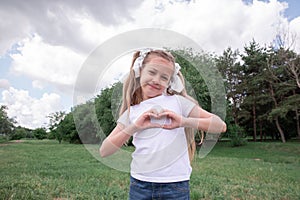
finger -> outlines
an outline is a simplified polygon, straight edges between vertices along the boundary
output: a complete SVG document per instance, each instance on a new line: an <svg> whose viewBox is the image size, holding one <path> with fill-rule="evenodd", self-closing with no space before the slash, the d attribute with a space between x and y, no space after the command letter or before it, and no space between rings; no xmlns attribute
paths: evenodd
<svg viewBox="0 0 300 200"><path fill-rule="evenodd" d="M146 112L152 113L157 115L158 113L158 111L157 110L152 108L153 109L151 109Z"/></svg>
<svg viewBox="0 0 300 200"><path fill-rule="evenodd" d="M166 110L164 110L160 113L158 114L163 115L169 114L174 112L171 112L173 111L168 110L164 109Z"/></svg>
<svg viewBox="0 0 300 200"><path fill-rule="evenodd" d="M173 129L173 127L172 126L167 124L163 124L162 126L161 124L161 128L171 130L169 129Z"/></svg>
<svg viewBox="0 0 300 200"><path fill-rule="evenodd" d="M167 112L160 113L159 116L159 117L163 117L174 118L174 113L169 111L165 111Z"/></svg>
<svg viewBox="0 0 300 200"><path fill-rule="evenodd" d="M147 113L147 117L149 117L152 118L150 117L157 118L158 118L158 114L152 113Z"/></svg>

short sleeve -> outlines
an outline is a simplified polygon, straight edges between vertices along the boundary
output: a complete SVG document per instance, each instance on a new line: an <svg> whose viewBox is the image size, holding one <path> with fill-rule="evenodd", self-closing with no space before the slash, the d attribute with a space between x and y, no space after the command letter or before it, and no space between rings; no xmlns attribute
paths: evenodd
<svg viewBox="0 0 300 200"><path fill-rule="evenodd" d="M120 123L124 125L124 126L128 126L130 124L130 120L128 110L128 108L119 118L117 121L117 123Z"/></svg>
<svg viewBox="0 0 300 200"><path fill-rule="evenodd" d="M192 101L188 99L187 98L180 95L176 95L177 98L179 102L180 107L182 112L182 116L187 117L188 117L190 113L196 104Z"/></svg>

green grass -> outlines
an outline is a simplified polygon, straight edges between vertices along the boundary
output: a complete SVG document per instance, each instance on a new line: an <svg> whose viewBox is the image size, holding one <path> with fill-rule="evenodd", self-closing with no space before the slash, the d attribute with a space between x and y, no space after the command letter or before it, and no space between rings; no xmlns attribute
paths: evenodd
<svg viewBox="0 0 300 200"><path fill-rule="evenodd" d="M245 146L236 148L230 148L227 144L219 143L207 157L203 159L197 159L193 166L193 172L191 180L192 199L300 199L300 143L289 143L285 144L279 143L249 143Z"/></svg>
<svg viewBox="0 0 300 200"><path fill-rule="evenodd" d="M129 174L112 169L104 165L92 156L83 145L59 144L55 141L43 141L27 140L21 143L11 143L0 144L0 199L123 199L127 199L129 184ZM300 199L300 143L249 143L244 147L232 148L226 143L218 143L211 153L203 159L197 157L193 163L193 171L190 183L191 189L191 199Z"/></svg>

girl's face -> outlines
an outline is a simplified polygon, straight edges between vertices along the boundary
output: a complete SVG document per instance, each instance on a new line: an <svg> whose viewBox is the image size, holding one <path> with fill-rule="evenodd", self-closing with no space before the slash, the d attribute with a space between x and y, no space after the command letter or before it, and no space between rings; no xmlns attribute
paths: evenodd
<svg viewBox="0 0 300 200"><path fill-rule="evenodd" d="M162 94L168 86L171 78L174 72L174 67L173 63L158 56L154 56L148 55L151 56L149 60L141 70L140 83L142 91L143 99L144 100L158 96Z"/></svg>

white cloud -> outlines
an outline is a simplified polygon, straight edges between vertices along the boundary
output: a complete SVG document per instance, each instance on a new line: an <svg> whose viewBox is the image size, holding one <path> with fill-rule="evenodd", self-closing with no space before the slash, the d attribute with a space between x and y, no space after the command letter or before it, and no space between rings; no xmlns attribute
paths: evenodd
<svg viewBox="0 0 300 200"><path fill-rule="evenodd" d="M3 89L8 89L10 85L9 81L6 79L0 79L0 88Z"/></svg>
<svg viewBox="0 0 300 200"><path fill-rule="evenodd" d="M62 110L61 102L60 96L54 93L44 93L40 99L34 98L30 96L28 91L24 90L18 90L12 87L9 88L9 89L2 92L2 104L9 106L7 112L9 117L15 118L19 125L30 128L35 128L44 126L48 125L49 121L46 116L54 112Z"/></svg>
<svg viewBox="0 0 300 200"><path fill-rule="evenodd" d="M296 18L291 21L290 24L291 37L294 37L290 39L293 40L294 40L294 47L295 51L300 52L300 16Z"/></svg>
<svg viewBox="0 0 300 200"><path fill-rule="evenodd" d="M89 16L105 26L117 25L123 22L132 20L130 14L132 10L137 8L141 2L140 0L132 0L128 1L116 0L117 1L104 0L100 1L94 0L87 1L75 0L70 1L58 0L49 1L45 0L29 0L25 2L21 2L16 0L12 0L8 1L2 1L0 9L0 28L1 32L0 43L0 56L16 42L23 38L27 37L31 34L36 33L42 36L46 42L52 45L62 45L78 51L87 51L91 48L90 44L85 41L78 32L78 28L80 25L74 18L79 15L85 16Z"/></svg>
<svg viewBox="0 0 300 200"><path fill-rule="evenodd" d="M164 1L160 0L152 1L94 1L90 2L74 1L60 1L62 0L50 1L41 0L34 3L29 7L14 1L5 2L0 9L0 30L3 35L0 39L0 46L5 49L21 38L25 38L32 34L36 34L43 38L44 43L55 46L63 46L77 52L85 54L89 52L102 42L111 37L119 33L137 28L153 27L169 29L184 34L199 43L206 50L220 52L229 46L242 49L244 45L254 38L257 42L269 44L274 38L276 34L276 29L279 23L288 23L282 14L287 8L287 4L278 0L262 1L255 0L251 3L247 4L241 0L224 0L220 1L214 0L190 1L189 3L182 1Z"/></svg>
<svg viewBox="0 0 300 200"><path fill-rule="evenodd" d="M224 0L220 1L215 0L193 1L189 3L171 3L167 2L161 4L162 10L148 9L156 5L150 1L145 1L137 12L133 14L137 21L133 23L144 24L150 24L155 27L169 29L183 34L189 37L198 43L206 51L220 53L229 46L236 48L243 49L244 45L254 39L258 42L264 44L270 44L275 37L277 29L280 23L287 23L282 15L287 6L286 4L273 0L269 2L265 2L254 0L252 4L246 4L239 0Z"/></svg>
<svg viewBox="0 0 300 200"><path fill-rule="evenodd" d="M29 77L35 80L35 81L39 81L39 85L46 83L50 84L56 87L62 91L68 90L71 91L73 87L79 69L85 58L85 56L75 52L63 46L53 46L44 42L40 36L34 35L32 38L24 40L18 50L20 53L11 54L12 62L11 66L14 73L21 74Z"/></svg>
<svg viewBox="0 0 300 200"><path fill-rule="evenodd" d="M31 31L31 26L29 22L26 17L22 16L22 12L15 12L11 9L7 9L5 6L1 6L0 11L0 29L1 33L0 42L0 55L2 55L8 50L12 47L12 45L16 43L29 35ZM13 12L14 14L11 13Z"/></svg>
<svg viewBox="0 0 300 200"><path fill-rule="evenodd" d="M41 89L40 90L44 88L44 84L40 81L39 80L36 80L32 81L32 87L37 89Z"/></svg>
<svg viewBox="0 0 300 200"><path fill-rule="evenodd" d="M102 77L99 77L98 84L97 82L97 87L96 91L100 91L102 87L107 87L107 86L119 81L123 81L122 78L129 72L132 60L133 52L129 52L131 53L124 54L124 55L117 58L110 64L104 72Z"/></svg>

